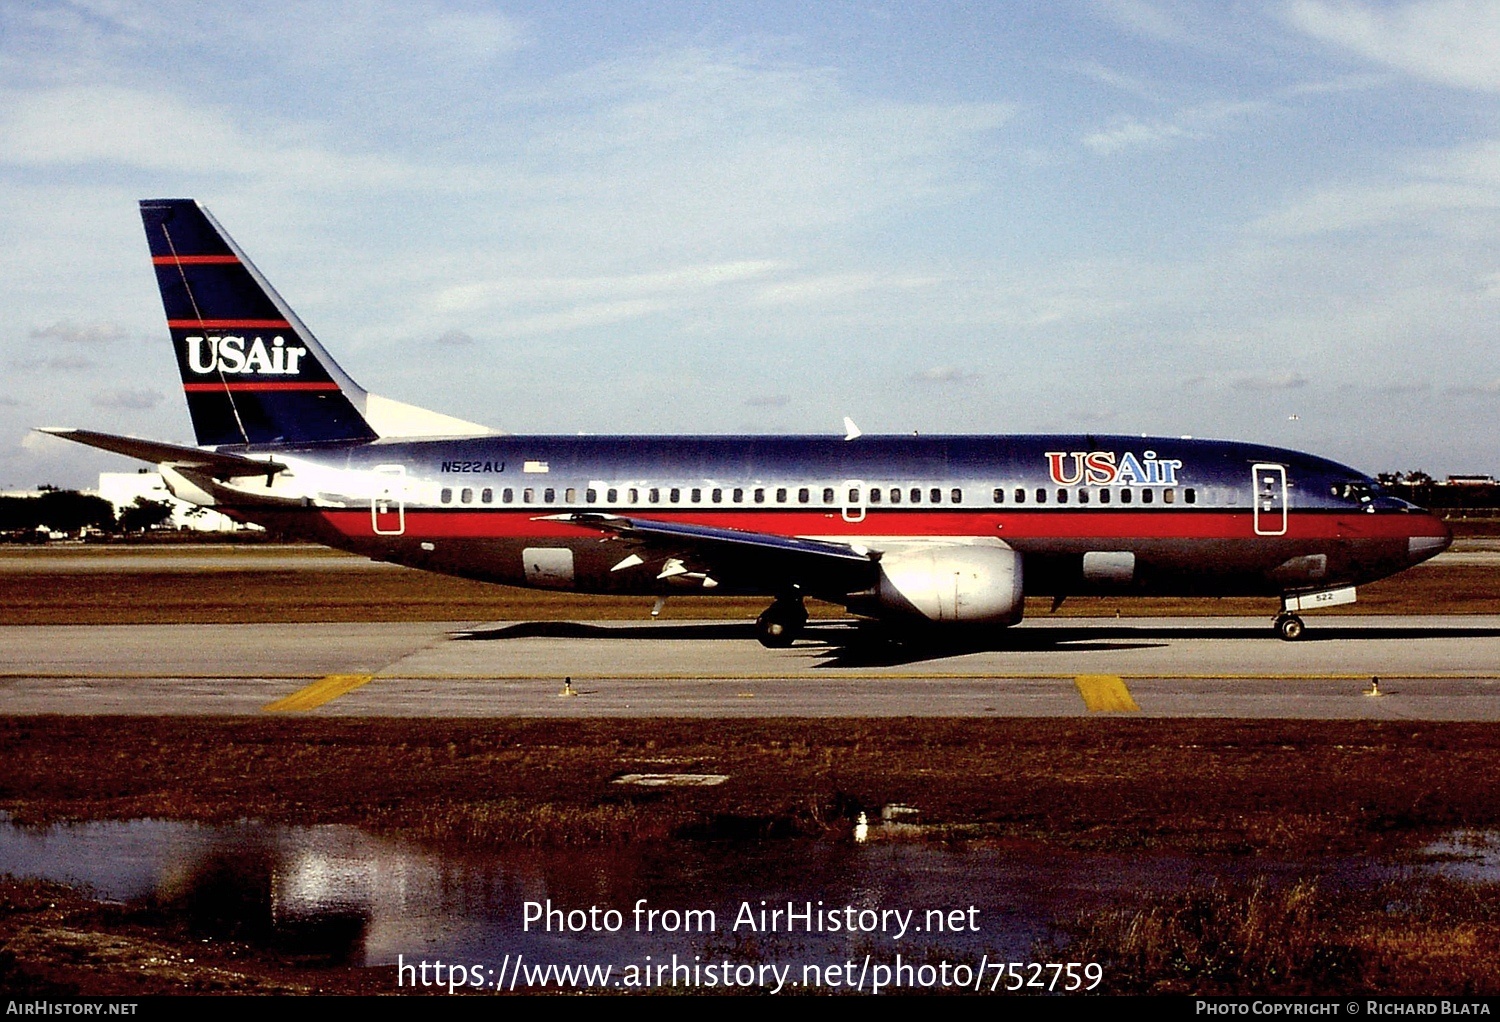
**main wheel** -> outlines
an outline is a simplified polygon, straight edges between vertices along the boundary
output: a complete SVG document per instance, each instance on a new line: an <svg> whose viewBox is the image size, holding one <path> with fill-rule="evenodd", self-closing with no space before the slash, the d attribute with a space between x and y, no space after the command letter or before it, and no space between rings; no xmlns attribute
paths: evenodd
<svg viewBox="0 0 1500 1022"><path fill-rule="evenodd" d="M1305 630L1305 625L1299 617L1293 614L1282 614L1277 617L1274 626L1277 633L1284 641L1295 641L1303 637Z"/></svg>
<svg viewBox="0 0 1500 1022"><path fill-rule="evenodd" d="M757 622L758 638L762 645L771 648L784 648L790 646L801 633L807 619L807 614L801 600L777 600L760 615Z"/></svg>

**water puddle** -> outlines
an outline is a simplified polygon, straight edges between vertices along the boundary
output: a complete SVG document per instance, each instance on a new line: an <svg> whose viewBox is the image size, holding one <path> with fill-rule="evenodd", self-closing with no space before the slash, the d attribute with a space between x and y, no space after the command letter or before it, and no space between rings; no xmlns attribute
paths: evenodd
<svg viewBox="0 0 1500 1022"><path fill-rule="evenodd" d="M1500 830L1461 829L1450 833L1422 849L1422 853L1432 859L1426 867L1431 871L1454 880L1475 883L1500 883Z"/></svg>
<svg viewBox="0 0 1500 1022"><path fill-rule="evenodd" d="M842 960L873 953L1026 961L1037 942L1054 936L1054 922L1103 903L1146 903L1154 896L1220 880L1246 878L1250 865L1214 860L1131 854L1088 854L886 839L844 844L795 841L673 843L663 846L474 852L460 847L439 851L341 826L201 825L153 820L86 823L25 830L0 817L0 872L79 885L108 900L161 905L200 932L374 965L421 959L497 963L506 955L625 964L670 956ZM864 820L870 838L888 828L915 832L915 811L899 806L884 821ZM1306 865L1254 863L1255 871L1282 880L1315 871ZM1377 879L1365 863L1339 863L1331 871L1351 882ZM1490 844L1489 863L1500 863L1500 845Z"/></svg>

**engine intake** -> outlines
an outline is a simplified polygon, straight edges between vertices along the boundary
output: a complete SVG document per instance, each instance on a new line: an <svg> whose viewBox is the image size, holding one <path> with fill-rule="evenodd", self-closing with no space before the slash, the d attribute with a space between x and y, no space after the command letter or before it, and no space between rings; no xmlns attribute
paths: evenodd
<svg viewBox="0 0 1500 1022"><path fill-rule="evenodd" d="M887 551L880 561L881 573L875 599L880 615L913 617L932 622L1013 625L1021 619L1024 610L1022 557L1015 549L954 545L922 547Z"/></svg>

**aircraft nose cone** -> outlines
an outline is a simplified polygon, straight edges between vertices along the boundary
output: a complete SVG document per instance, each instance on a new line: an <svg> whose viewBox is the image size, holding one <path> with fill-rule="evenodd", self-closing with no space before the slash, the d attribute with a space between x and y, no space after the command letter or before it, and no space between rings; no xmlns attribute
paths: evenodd
<svg viewBox="0 0 1500 1022"><path fill-rule="evenodd" d="M1448 548L1452 541L1452 534L1450 529L1440 521L1433 519L1433 523L1441 530L1441 535L1430 535L1410 536L1408 542L1408 552L1409 562L1413 565L1432 558Z"/></svg>

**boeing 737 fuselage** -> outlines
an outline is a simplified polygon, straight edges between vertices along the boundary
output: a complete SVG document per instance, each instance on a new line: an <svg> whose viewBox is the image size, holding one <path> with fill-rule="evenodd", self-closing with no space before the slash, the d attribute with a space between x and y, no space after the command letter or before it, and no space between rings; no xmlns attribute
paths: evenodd
<svg viewBox="0 0 1500 1022"><path fill-rule="evenodd" d="M175 496L241 519L384 561L507 585L614 594L760 594L773 601L758 623L764 644L792 643L807 619L802 599L812 596L892 624L925 627L1000 627L1020 621L1024 595L1281 596L1276 630L1288 640L1303 634L1297 610L1352 601L1354 586L1390 575L1438 554L1452 539L1445 524L1351 468L1300 452L1237 442L1102 435L903 436L511 436L366 392L344 373L207 211L191 200L148 200L140 204L198 448L78 430L48 432L156 463Z"/></svg>

